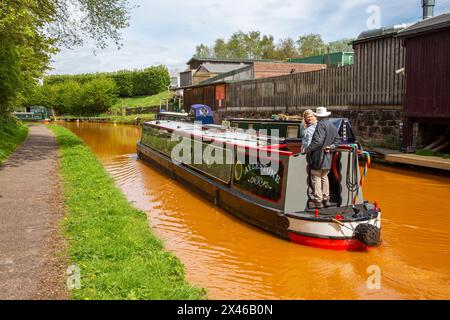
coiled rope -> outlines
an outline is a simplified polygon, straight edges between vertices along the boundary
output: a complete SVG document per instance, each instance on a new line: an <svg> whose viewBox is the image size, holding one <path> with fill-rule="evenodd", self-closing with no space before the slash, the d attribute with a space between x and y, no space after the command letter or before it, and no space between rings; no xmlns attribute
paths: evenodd
<svg viewBox="0 0 450 320"><path fill-rule="evenodd" d="M360 190L362 189L363 183L368 171L368 167L370 166L371 160L370 154L366 151L360 150L357 144L349 144L347 145L342 145L337 148L338 149L344 150L349 152L348 160L347 164L346 181L346 185L349 194L348 199L352 198L350 195L351 193L353 197L352 205L356 205L356 202L360 194ZM364 170L358 183L357 179L358 173L358 163L357 159L358 155L365 155L366 161L364 166Z"/></svg>

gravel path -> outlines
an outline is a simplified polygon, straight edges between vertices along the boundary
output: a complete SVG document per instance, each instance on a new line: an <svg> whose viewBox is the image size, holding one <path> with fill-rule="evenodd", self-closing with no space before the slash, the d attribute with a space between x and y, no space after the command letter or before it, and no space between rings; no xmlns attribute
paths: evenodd
<svg viewBox="0 0 450 320"><path fill-rule="evenodd" d="M49 129L41 125L31 125L28 137L0 168L0 299L64 299L68 297L65 287L65 270L67 266L64 250L64 241L59 231L59 224L63 216L63 206L60 193L58 147L55 138Z"/></svg>

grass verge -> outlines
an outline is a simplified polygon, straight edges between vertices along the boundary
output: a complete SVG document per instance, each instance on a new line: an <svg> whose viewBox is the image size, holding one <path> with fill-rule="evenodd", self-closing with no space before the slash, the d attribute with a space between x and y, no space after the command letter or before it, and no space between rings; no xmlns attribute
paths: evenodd
<svg viewBox="0 0 450 320"><path fill-rule="evenodd" d="M107 122L121 124L139 124L145 121L155 120L155 114L151 113L146 114L138 114L122 116L123 115L116 115L102 114L97 116L87 117L82 118L88 118L95 122L97 118L99 122L104 122L105 118ZM74 116L62 116L60 117L56 117L56 120L65 119L76 119L80 117Z"/></svg>
<svg viewBox="0 0 450 320"><path fill-rule="evenodd" d="M155 95L149 96L144 96L129 98L122 98L118 99L117 103L112 107L114 109L124 107L138 107L155 106L159 106L160 104L160 100L163 99L168 99L173 97L174 93L171 91L166 91Z"/></svg>
<svg viewBox="0 0 450 320"><path fill-rule="evenodd" d="M116 115L109 115L108 117L112 123L123 124L139 124L145 121L155 120L155 114L135 114L133 115L128 115L124 116Z"/></svg>
<svg viewBox="0 0 450 320"><path fill-rule="evenodd" d="M450 154L446 153L436 152L434 152L430 150L424 149L420 149L416 150L415 154L425 156L433 156L440 157L446 159L450 159Z"/></svg>
<svg viewBox="0 0 450 320"><path fill-rule="evenodd" d="M68 129L50 124L50 128L54 133L60 146L61 162L61 173L64 187L65 203L68 213L64 223L65 232L69 240L69 255L72 263L81 269L81 289L71 290L72 298L77 299L200 299L205 298L205 292L188 284L185 279L184 267L174 255L165 251L161 242L151 232L145 214L131 206L101 165L85 144Z"/></svg>
<svg viewBox="0 0 450 320"><path fill-rule="evenodd" d="M10 116L0 116L0 164L5 160L28 135L28 127L21 122L15 118Z"/></svg>

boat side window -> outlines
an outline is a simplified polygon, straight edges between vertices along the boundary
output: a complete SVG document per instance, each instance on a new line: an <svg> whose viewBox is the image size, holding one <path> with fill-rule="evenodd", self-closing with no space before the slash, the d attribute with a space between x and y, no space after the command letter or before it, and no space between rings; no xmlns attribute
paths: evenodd
<svg viewBox="0 0 450 320"><path fill-rule="evenodd" d="M288 126L287 129L287 138L297 138L298 136L298 131L299 127L297 126Z"/></svg>

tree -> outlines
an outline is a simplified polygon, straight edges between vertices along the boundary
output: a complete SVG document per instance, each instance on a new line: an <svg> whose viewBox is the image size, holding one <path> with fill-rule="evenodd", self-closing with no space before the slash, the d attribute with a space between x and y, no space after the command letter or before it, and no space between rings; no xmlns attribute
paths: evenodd
<svg viewBox="0 0 450 320"><path fill-rule="evenodd" d="M285 38L287 39L280 39L280 40L276 48L276 56L278 60L286 60L290 58L296 58L299 56L295 44L294 40L290 38Z"/></svg>
<svg viewBox="0 0 450 320"><path fill-rule="evenodd" d="M89 38L95 41L99 48L104 48L108 46L109 39L111 40L118 46L120 46L121 36L120 30L127 27L129 18L128 13L132 8L129 4L127 0L35 0L36 3L42 16L47 17L48 21L45 25L48 34L60 44L69 47L76 45L82 45L85 38Z"/></svg>
<svg viewBox="0 0 450 320"><path fill-rule="evenodd" d="M208 58L213 57L212 51L211 48L203 44L199 44L201 45L196 46L196 52L194 55L194 57L199 58Z"/></svg>
<svg viewBox="0 0 450 320"><path fill-rule="evenodd" d="M118 91L115 83L112 79L106 78L98 78L90 81L86 83L83 87L83 110L84 114L98 114L107 110L117 101L118 94L117 93Z"/></svg>
<svg viewBox="0 0 450 320"><path fill-rule="evenodd" d="M247 51L245 40L246 40L246 36L242 31L238 31L238 32L233 33L229 40L227 44L228 54L229 58L247 58L249 57L249 53Z"/></svg>
<svg viewBox="0 0 450 320"><path fill-rule="evenodd" d="M0 87L2 94L0 94L0 114L9 111L17 102L19 97L31 94L31 89L48 68L51 56L56 53L60 46L70 47L77 44L82 44L85 37L93 39L99 48L105 48L110 40L120 47L120 30L127 26L129 6L127 0L15 0L15 1L0 1L0 67Z"/></svg>
<svg viewBox="0 0 450 320"><path fill-rule="evenodd" d="M344 38L344 39L333 41L328 43L328 47L330 48L330 52L352 52L354 51L352 46L351 43L355 39Z"/></svg>
<svg viewBox="0 0 450 320"><path fill-rule="evenodd" d="M274 44L274 40L273 36L269 35L270 36L264 35L261 40L261 48L262 54L261 58L264 59L276 59L276 49Z"/></svg>
<svg viewBox="0 0 450 320"><path fill-rule="evenodd" d="M324 42L319 34L311 34L313 33L301 36L300 36L298 40L297 39L298 49L299 53L301 57L307 57L323 54L327 51L325 49L326 47Z"/></svg>
<svg viewBox="0 0 450 320"><path fill-rule="evenodd" d="M214 56L217 58L229 58L227 44L223 39L220 38L216 40L215 43L213 50L214 52Z"/></svg>

